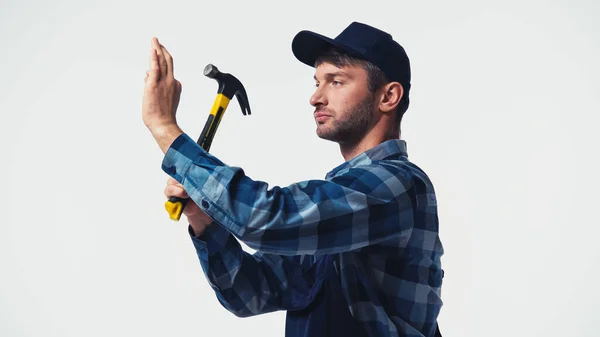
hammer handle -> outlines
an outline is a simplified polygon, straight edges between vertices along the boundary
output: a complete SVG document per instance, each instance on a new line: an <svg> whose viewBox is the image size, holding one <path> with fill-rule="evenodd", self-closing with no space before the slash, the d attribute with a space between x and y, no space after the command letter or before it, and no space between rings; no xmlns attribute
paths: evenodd
<svg viewBox="0 0 600 337"><path fill-rule="evenodd" d="M201 146L208 152L212 143L212 141L225 111L231 99L221 93L219 93L216 98L210 113L207 121L197 142Z"/></svg>
<svg viewBox="0 0 600 337"><path fill-rule="evenodd" d="M208 118L200 136L197 141L197 142L204 150L208 152L217 129L224 113L227 108L231 98L219 93L216 98ZM168 201L165 202L165 208L169 214L170 218L175 221L179 221L185 207L190 198L170 197Z"/></svg>

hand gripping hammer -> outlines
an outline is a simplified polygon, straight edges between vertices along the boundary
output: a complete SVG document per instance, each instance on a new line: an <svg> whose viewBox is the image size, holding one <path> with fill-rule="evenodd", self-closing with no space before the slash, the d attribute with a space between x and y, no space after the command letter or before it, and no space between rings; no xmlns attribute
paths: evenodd
<svg viewBox="0 0 600 337"><path fill-rule="evenodd" d="M243 115L250 115L251 113L246 92L240 81L232 75L227 73L222 73L215 65L209 64L204 68L204 75L217 81L219 86L218 87L217 95L207 121L197 141L202 148L208 152L212 143L213 138L225 111L234 95L237 99ZM165 202L165 207L171 219L178 222L184 209L190 198L183 199L176 197L171 197Z"/></svg>

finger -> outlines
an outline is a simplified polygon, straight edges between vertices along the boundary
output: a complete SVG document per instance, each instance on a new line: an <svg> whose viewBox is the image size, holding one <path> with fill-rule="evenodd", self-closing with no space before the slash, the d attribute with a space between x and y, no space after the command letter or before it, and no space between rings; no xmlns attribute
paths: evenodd
<svg viewBox="0 0 600 337"><path fill-rule="evenodd" d="M181 187L176 185L167 185L165 188L164 193L167 198L174 197L184 198L188 198L189 196L185 190Z"/></svg>
<svg viewBox="0 0 600 337"><path fill-rule="evenodd" d="M169 188L165 188L165 194L166 198L170 198L175 197L183 199L185 199L189 198L189 195L182 189L174 189L174 187L172 186L167 187Z"/></svg>
<svg viewBox="0 0 600 337"><path fill-rule="evenodd" d="M160 72L161 78L166 76L167 74L167 65L164 54L162 50L162 48L157 38L154 38L153 41L154 48L156 49L158 57L158 61Z"/></svg>
<svg viewBox="0 0 600 337"><path fill-rule="evenodd" d="M172 77L173 77L174 73L174 69L173 58L171 54L168 51L162 44L161 47L161 48L166 61L167 67L167 74Z"/></svg>
<svg viewBox="0 0 600 337"><path fill-rule="evenodd" d="M167 179L167 184L170 185L175 185L180 183L175 179L169 176L168 181Z"/></svg>
<svg viewBox="0 0 600 337"><path fill-rule="evenodd" d="M184 186L178 182L178 181L171 177L169 177L167 181L167 186L174 186L183 190L185 190Z"/></svg>
<svg viewBox="0 0 600 337"><path fill-rule="evenodd" d="M160 76L160 71L158 61L158 57L156 49L153 47L151 48L150 59L150 70L148 70L148 80L149 80L153 82L159 81L158 80Z"/></svg>

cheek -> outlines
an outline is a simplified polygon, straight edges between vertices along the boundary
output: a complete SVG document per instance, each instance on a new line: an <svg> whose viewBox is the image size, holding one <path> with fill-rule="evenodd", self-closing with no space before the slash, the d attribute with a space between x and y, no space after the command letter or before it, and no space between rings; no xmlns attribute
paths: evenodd
<svg viewBox="0 0 600 337"><path fill-rule="evenodd" d="M336 110L341 111L339 112L344 111L348 109L348 107L352 106L353 102L352 92L346 92L342 90L339 90L339 91L333 94L330 100L330 105L331 105L335 106Z"/></svg>
<svg viewBox="0 0 600 337"><path fill-rule="evenodd" d="M356 104L358 102L357 95L353 94L347 94L349 95L340 96L338 101L337 102L337 109L340 113L347 114Z"/></svg>

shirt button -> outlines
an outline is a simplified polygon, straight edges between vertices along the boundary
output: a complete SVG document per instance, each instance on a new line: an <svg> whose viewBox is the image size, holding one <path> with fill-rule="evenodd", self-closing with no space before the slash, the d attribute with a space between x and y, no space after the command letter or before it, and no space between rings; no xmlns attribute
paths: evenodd
<svg viewBox="0 0 600 337"><path fill-rule="evenodd" d="M206 200L202 200L201 204L203 208L207 209L209 208L209 204Z"/></svg>

